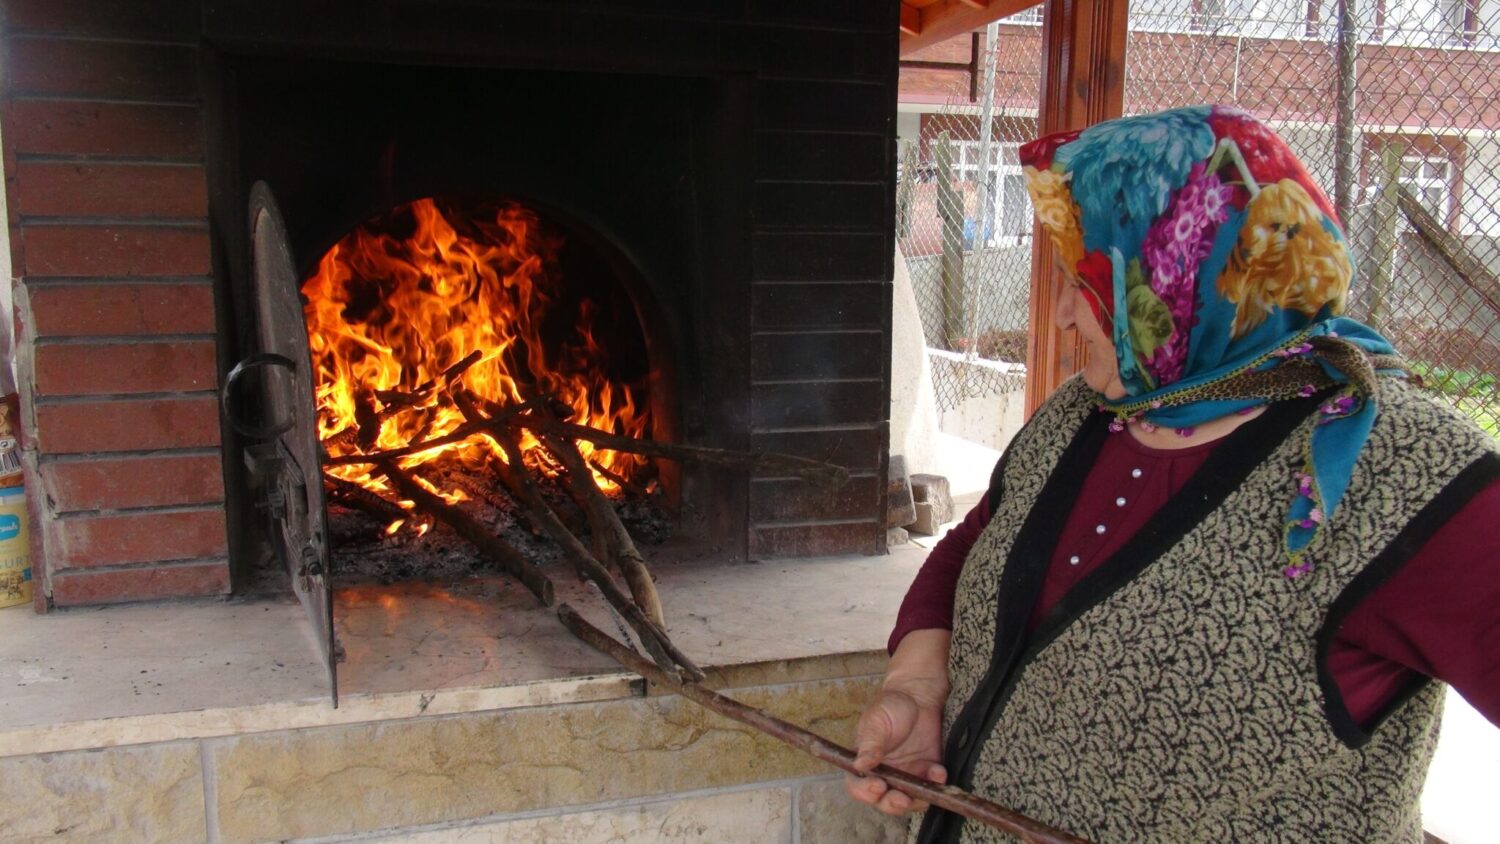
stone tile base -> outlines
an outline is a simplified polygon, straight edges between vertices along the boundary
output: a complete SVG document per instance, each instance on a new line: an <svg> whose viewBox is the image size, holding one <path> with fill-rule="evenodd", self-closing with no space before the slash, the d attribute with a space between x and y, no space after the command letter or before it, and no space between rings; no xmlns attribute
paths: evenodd
<svg viewBox="0 0 1500 844"><path fill-rule="evenodd" d="M296 728L87 750L0 758L0 838L11 840L170 842L342 841L351 836L417 844L444 842L765 842L897 842L901 825L845 799L839 775L828 766L670 694ZM854 722L878 685L878 674L839 675L833 670L878 671L868 659L829 659L816 670L746 671L749 681L774 684L728 689L730 695L847 745Z"/></svg>

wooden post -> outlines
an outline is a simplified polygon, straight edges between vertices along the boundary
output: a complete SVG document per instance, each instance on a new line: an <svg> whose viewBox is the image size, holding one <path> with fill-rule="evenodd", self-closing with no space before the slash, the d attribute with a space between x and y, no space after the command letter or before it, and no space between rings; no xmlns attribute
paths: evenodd
<svg viewBox="0 0 1500 844"><path fill-rule="evenodd" d="M965 212L962 194L955 188L953 167L954 149L949 133L943 130L936 138L934 156L938 211L942 221L942 249L939 284L943 318L943 341L947 349L953 350L957 339L964 335L964 253L963 232Z"/></svg>
<svg viewBox="0 0 1500 844"><path fill-rule="evenodd" d="M1382 149L1380 159L1380 195L1374 206L1373 242L1371 246L1372 272L1368 291L1366 322L1378 331L1384 315L1387 295L1393 283L1397 251L1401 157L1404 150L1402 144L1387 142Z"/></svg>
<svg viewBox="0 0 1500 844"><path fill-rule="evenodd" d="M1044 10L1042 84L1042 100L1039 106L1039 135L1087 126L1123 114L1128 0L1048 0ZM1026 414L1027 418L1059 384L1083 365L1083 346L1076 336L1070 337L1053 326L1055 284L1054 247L1039 225L1034 227L1032 263L1030 325L1027 360Z"/></svg>
<svg viewBox="0 0 1500 844"><path fill-rule="evenodd" d="M902 143L901 150L901 176L898 182L896 205L897 209L896 236L898 240L904 239L910 234L911 216L914 204L915 187L917 183L917 169L920 165L918 142Z"/></svg>

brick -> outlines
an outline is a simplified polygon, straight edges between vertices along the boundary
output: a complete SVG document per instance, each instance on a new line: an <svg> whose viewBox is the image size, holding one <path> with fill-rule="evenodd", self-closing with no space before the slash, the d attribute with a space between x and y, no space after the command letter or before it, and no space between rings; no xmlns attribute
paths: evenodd
<svg viewBox="0 0 1500 844"><path fill-rule="evenodd" d="M213 389L217 382L215 347L211 340L193 341L44 345L35 348L36 394L45 396L121 394L200 391Z"/></svg>
<svg viewBox="0 0 1500 844"><path fill-rule="evenodd" d="M213 292L210 284L190 283L162 284L79 284L31 285L28 289L33 330L38 337L64 337L165 334L213 334L215 327Z"/></svg>
<svg viewBox="0 0 1500 844"><path fill-rule="evenodd" d="M204 169L197 165L89 164L22 162L17 165L15 181L17 211L24 217L45 216L135 218L167 217L172 218L206 218L208 211L207 190Z"/></svg>
<svg viewBox="0 0 1500 844"><path fill-rule="evenodd" d="M863 132L887 137L893 132L896 109L896 95L891 85L839 82L824 82L801 80L763 80L757 86L757 113L764 129L817 130Z"/></svg>
<svg viewBox="0 0 1500 844"><path fill-rule="evenodd" d="M884 181L889 175L890 140L881 136L827 133L796 133L764 132L757 136L756 170L759 177L765 179L829 181Z"/></svg>
<svg viewBox="0 0 1500 844"><path fill-rule="evenodd" d="M870 328L888 330L891 317L889 307L890 285L882 282L867 283L825 284L754 284L752 290L752 326L758 329Z"/></svg>
<svg viewBox="0 0 1500 844"><path fill-rule="evenodd" d="M193 100L198 95L197 50L189 46L15 37L7 44L8 83L12 96L63 96L79 98L153 100Z"/></svg>
<svg viewBox="0 0 1500 844"><path fill-rule="evenodd" d="M218 405L212 394L182 398L39 404L35 409L39 449L46 454L61 454L217 447L220 435Z"/></svg>
<svg viewBox="0 0 1500 844"><path fill-rule="evenodd" d="M53 604L60 607L227 594L231 590L228 561L213 561L199 564L90 571L82 570L54 573L49 579Z"/></svg>
<svg viewBox="0 0 1500 844"><path fill-rule="evenodd" d="M886 338L883 332L867 330L863 331L803 333L757 333L751 337L751 377L762 380L809 378L845 379L854 378L881 378L886 370Z"/></svg>
<svg viewBox="0 0 1500 844"><path fill-rule="evenodd" d="M879 381L855 381L851 382L806 382L751 385L752 425L756 428L803 427L881 421L888 416L888 392Z"/></svg>
<svg viewBox="0 0 1500 844"><path fill-rule="evenodd" d="M951 520L955 513L955 508L948 479L944 476L932 474L917 473L910 476L914 498L917 502L931 504L934 509L934 514L940 524Z"/></svg>
<svg viewBox="0 0 1500 844"><path fill-rule="evenodd" d="M767 233L753 235L753 279L764 281L878 281L892 278L894 264L894 250L886 234L840 233Z"/></svg>
<svg viewBox="0 0 1500 844"><path fill-rule="evenodd" d="M807 229L836 229L870 231L882 231L890 226L888 187L882 184L809 183L800 182L773 182L756 184L751 207L754 224L760 230L774 228Z"/></svg>
<svg viewBox="0 0 1500 844"><path fill-rule="evenodd" d="M209 236L206 229L139 226L52 226L24 225L23 230L25 272L29 275L64 277L126 277L160 275L202 275L211 272Z"/></svg>
<svg viewBox="0 0 1500 844"><path fill-rule="evenodd" d="M782 78L831 78L875 82L884 81L892 71L896 58L896 35L894 26L888 40L873 36L867 32L839 31L824 28L810 29L775 26L747 26L734 28L723 36L721 51L726 60L738 65L751 68L764 75Z"/></svg>
<svg viewBox="0 0 1500 844"><path fill-rule="evenodd" d="M749 552L752 559L763 559L850 554L874 555L885 551L886 529L881 521L780 526L752 526Z"/></svg>
<svg viewBox="0 0 1500 844"><path fill-rule="evenodd" d="M227 552L227 529L223 508L210 510L175 512L148 512L106 516L83 516L53 521L48 527L48 563L50 571L225 556Z"/></svg>
<svg viewBox="0 0 1500 844"><path fill-rule="evenodd" d="M5 127L7 146L17 154L81 155L199 161L204 154L200 110L194 106L180 106L61 101L21 101L11 102L10 115Z"/></svg>
<svg viewBox="0 0 1500 844"><path fill-rule="evenodd" d="M880 508L878 480L872 476L853 477L843 486L831 491L817 487L800 480L772 479L754 479L750 485L750 519L755 522L765 522L816 519L837 519L878 518Z"/></svg>
<svg viewBox="0 0 1500 844"><path fill-rule="evenodd" d="M568 10L553 8L509 8L496 4L477 4L463 0L428 0L417 4L400 3L391 10L390 30L400 32L413 44L430 43L441 38L445 52L452 56L469 55L489 58L502 53L510 58L535 57L552 59L558 52L559 17L573 13ZM292 32L307 31L305 21L288 21L288 27ZM371 33L373 39L385 41L385 29L382 25L379 32ZM258 17L264 14L258 5L250 5L247 10ZM217 25L215 9L208 12L211 25ZM343 15L340 31L348 31L347 15Z"/></svg>
<svg viewBox="0 0 1500 844"><path fill-rule="evenodd" d="M37 32L94 35L117 35L190 37L198 35L201 0L152 0L148 2L120 2L116 0L7 0L5 7L7 29L12 32Z"/></svg>
<svg viewBox="0 0 1500 844"><path fill-rule="evenodd" d="M935 535L941 527L947 520L939 518L938 512L933 504L929 502L915 502L915 519L908 527L911 533L930 536Z"/></svg>
<svg viewBox="0 0 1500 844"><path fill-rule="evenodd" d="M916 513L912 490L903 455L891 455L888 462L886 498L886 526L891 527L904 527L913 523L916 519Z"/></svg>
<svg viewBox="0 0 1500 844"><path fill-rule="evenodd" d="M39 470L47 494L56 512L219 503L224 499L223 470L220 455L166 455L142 457L123 457L44 463Z"/></svg>
<svg viewBox="0 0 1500 844"><path fill-rule="evenodd" d="M559 16L559 55L565 59L589 64L598 63L600 55L607 55L612 69L621 67L669 71L722 67L718 24L710 21L684 20L627 13L622 15L594 13L565 14Z"/></svg>
<svg viewBox="0 0 1500 844"><path fill-rule="evenodd" d="M0 781L6 784L7 801L0 805L0 826L9 842L46 840L187 842L201 839L206 826L200 751L195 741L182 741L131 747L110 747L62 753L9 756L0 760ZM115 694L128 694L123 683L115 687Z"/></svg>
<svg viewBox="0 0 1500 844"><path fill-rule="evenodd" d="M854 426L825 430L768 432L755 432L751 438L751 449L758 451L771 451L827 461L854 471L869 471L878 468L888 436L885 425L864 427Z"/></svg>
<svg viewBox="0 0 1500 844"><path fill-rule="evenodd" d="M842 26L877 32L895 31L897 23L896 8L893 4L872 3L867 0L821 0L815 4L803 0L750 0L748 6L749 18L758 21L780 21L827 26Z"/></svg>

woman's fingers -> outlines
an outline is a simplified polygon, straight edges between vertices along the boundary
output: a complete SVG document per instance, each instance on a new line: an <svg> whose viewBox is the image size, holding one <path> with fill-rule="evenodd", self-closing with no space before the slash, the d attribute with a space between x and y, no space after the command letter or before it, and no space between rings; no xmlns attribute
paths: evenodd
<svg viewBox="0 0 1500 844"><path fill-rule="evenodd" d="M876 777L858 777L846 774L844 782L846 791L850 797L860 802L874 806L887 794L889 787L883 779Z"/></svg>
<svg viewBox="0 0 1500 844"><path fill-rule="evenodd" d="M912 812L925 810L928 804L924 801L918 800L896 789L891 789L875 804L877 809L889 815L900 816Z"/></svg>
<svg viewBox="0 0 1500 844"><path fill-rule="evenodd" d="M871 805L881 812L895 816L926 810L929 803L912 797L887 783L879 777L857 777L846 774L845 785L847 793L860 802ZM947 771L942 765L934 764L925 769L925 778L940 785L947 783Z"/></svg>

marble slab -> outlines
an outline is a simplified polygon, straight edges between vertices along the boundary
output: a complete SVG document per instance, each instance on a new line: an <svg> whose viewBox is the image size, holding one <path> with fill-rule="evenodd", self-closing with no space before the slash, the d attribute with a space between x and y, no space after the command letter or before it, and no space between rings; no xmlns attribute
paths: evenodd
<svg viewBox="0 0 1500 844"><path fill-rule="evenodd" d="M40 617L26 609L0 610L0 756L108 746L499 708L604 699L643 694L643 686L571 636L548 610L506 579L490 577L447 584L412 583L343 589L336 597L335 620L341 649L339 710L329 706L325 675L300 606L292 600L170 602L63 611ZM906 588L926 553L907 547L879 557L837 557L741 564L677 563L657 566L658 584L674 640L703 667L746 666L756 678L790 676L783 665L828 657L842 672L852 658L879 655ZM593 588L557 571L558 595L606 631L619 629L611 613ZM857 669L866 672L879 663L866 659Z"/></svg>

